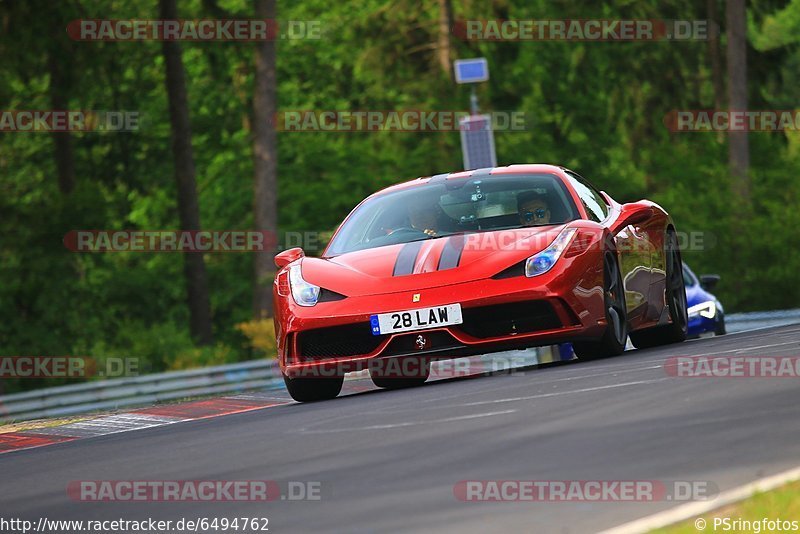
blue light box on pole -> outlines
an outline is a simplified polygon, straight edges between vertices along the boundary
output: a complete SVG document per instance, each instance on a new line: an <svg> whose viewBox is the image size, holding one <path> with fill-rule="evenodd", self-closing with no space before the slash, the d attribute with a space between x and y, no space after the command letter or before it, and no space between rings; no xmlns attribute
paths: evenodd
<svg viewBox="0 0 800 534"><path fill-rule="evenodd" d="M488 81L489 75L488 63L485 57L472 59L456 60L454 63L455 81L459 84L475 83Z"/></svg>

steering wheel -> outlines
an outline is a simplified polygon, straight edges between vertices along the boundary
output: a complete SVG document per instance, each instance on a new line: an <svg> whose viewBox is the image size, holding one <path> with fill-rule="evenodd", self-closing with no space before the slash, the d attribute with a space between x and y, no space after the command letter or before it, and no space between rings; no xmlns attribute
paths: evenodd
<svg viewBox="0 0 800 534"><path fill-rule="evenodd" d="M424 231L416 229L412 227L399 227L388 232L387 236L392 236L396 234L405 233L410 233L428 235Z"/></svg>

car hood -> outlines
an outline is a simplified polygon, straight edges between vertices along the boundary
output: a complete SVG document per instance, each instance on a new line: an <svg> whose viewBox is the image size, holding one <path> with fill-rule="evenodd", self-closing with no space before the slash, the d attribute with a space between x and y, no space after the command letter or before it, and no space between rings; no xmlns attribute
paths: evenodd
<svg viewBox="0 0 800 534"><path fill-rule="evenodd" d="M565 226L560 225L455 235L352 252L329 258L303 258L302 271L304 279L311 283L347 296L375 295L430 288L488 278L522 261L547 247Z"/></svg>

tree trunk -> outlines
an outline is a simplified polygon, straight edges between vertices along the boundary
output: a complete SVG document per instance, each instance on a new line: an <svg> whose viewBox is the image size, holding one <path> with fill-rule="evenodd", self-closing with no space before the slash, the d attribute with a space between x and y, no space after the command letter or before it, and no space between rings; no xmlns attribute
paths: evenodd
<svg viewBox="0 0 800 534"><path fill-rule="evenodd" d="M165 40L162 44L166 70L166 82L169 104L169 111L172 130L172 147L177 187L180 228L184 231L196 231L201 229L191 138L191 129L187 97L185 76L179 43ZM184 253L183 258L190 316L190 332L197 345L207 345L213 342L211 316L206 270L202 253ZM178 19L175 0L160 0L160 15L162 19Z"/></svg>
<svg viewBox="0 0 800 534"><path fill-rule="evenodd" d="M450 35L453 24L452 4L450 0L439 0L439 30L438 35L437 58L440 67L447 77L453 80L453 73L451 63L451 42Z"/></svg>
<svg viewBox="0 0 800 534"><path fill-rule="evenodd" d="M72 142L72 134L68 132L54 132L51 134L54 145L54 152L59 190L63 194L69 194L75 187L75 175ZM70 63L64 64L65 61L71 63L71 54L62 54L53 46L48 51L48 69L50 78L49 82L50 104L53 110L65 111L68 107L67 88L68 84L65 78L64 68L70 68ZM58 18L53 17L53 21L61 22ZM58 26L57 22L51 26Z"/></svg>
<svg viewBox="0 0 800 534"><path fill-rule="evenodd" d="M708 51L711 63L712 73L712 82L714 94L714 107L719 110L724 107L725 97L725 92L722 67L722 62L720 46L720 30L719 19L718 0L707 0L707 17L709 21L710 33L708 43Z"/></svg>
<svg viewBox="0 0 800 534"><path fill-rule="evenodd" d="M253 103L253 112L254 194L254 210L255 230L268 232L273 238L277 233L277 140L273 121L277 110L276 95L276 54L274 41L260 41L256 43L255 60L255 89ZM255 253L254 277L255 276L253 309L255 318L264 318L272 315L272 284L275 274L273 259L275 249L270 246L266 250ZM276 12L276 0L255 0L256 17L260 19L274 19ZM266 238L265 245L275 241L270 238Z"/></svg>
<svg viewBox="0 0 800 534"><path fill-rule="evenodd" d="M728 0L726 18L727 24L727 55L729 106L729 111L743 111L747 109L746 22L746 13L745 0ZM744 131L730 131L728 135L729 139L729 164L731 173L735 180L733 190L745 204L749 205L750 198L749 169L749 155L748 132Z"/></svg>

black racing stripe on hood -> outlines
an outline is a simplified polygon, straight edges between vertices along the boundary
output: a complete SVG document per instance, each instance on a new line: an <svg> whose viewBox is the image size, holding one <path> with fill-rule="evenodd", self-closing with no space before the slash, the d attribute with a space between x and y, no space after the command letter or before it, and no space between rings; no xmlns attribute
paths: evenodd
<svg viewBox="0 0 800 534"><path fill-rule="evenodd" d="M421 240L406 244L399 252L394 266L393 276L398 276L409 275L413 273L418 254L424 242Z"/></svg>
<svg viewBox="0 0 800 534"><path fill-rule="evenodd" d="M460 263L461 256L465 245L465 237L462 235L457 235L449 238L445 244L439 259L437 270L444 270L457 267Z"/></svg>

